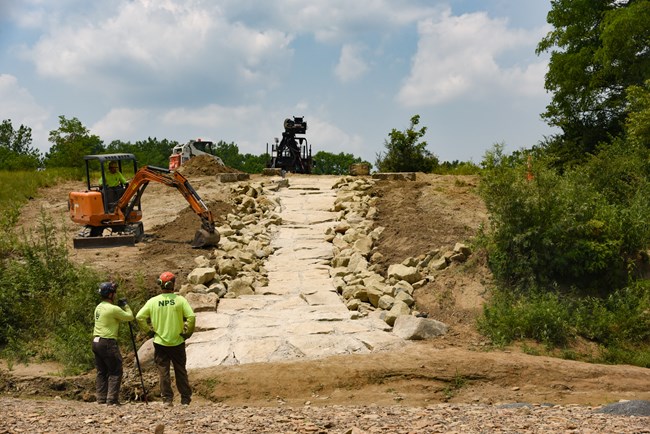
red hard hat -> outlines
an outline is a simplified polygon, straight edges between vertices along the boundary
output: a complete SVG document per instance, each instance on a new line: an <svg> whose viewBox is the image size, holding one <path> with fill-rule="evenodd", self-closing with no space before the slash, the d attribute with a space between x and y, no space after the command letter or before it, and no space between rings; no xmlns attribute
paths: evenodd
<svg viewBox="0 0 650 434"><path fill-rule="evenodd" d="M175 280L176 276L172 273L167 271L165 272L164 272L160 275L159 279L161 283L164 283Z"/></svg>

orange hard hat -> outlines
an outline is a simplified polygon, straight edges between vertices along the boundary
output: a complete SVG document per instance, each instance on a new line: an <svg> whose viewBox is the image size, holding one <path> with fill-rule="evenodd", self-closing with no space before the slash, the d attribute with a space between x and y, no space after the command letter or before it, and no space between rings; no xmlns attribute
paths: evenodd
<svg viewBox="0 0 650 434"><path fill-rule="evenodd" d="M164 283L175 280L176 276L172 273L167 271L165 272L164 272L160 275L159 280L160 282Z"/></svg>

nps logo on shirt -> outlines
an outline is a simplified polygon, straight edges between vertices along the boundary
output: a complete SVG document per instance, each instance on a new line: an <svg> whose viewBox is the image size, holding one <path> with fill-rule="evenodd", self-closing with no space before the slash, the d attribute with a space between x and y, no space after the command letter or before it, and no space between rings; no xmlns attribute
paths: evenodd
<svg viewBox="0 0 650 434"><path fill-rule="evenodd" d="M175 300L171 299L171 300L164 299L166 300L161 300L158 302L158 306L161 307L165 307L169 305L173 306L174 304L175 306Z"/></svg>

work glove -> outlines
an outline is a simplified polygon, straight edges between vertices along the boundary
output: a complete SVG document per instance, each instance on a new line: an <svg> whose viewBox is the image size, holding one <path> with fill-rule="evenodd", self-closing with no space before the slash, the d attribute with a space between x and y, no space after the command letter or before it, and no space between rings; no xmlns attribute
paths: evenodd
<svg viewBox="0 0 650 434"><path fill-rule="evenodd" d="M185 333L181 333L180 336L185 340L189 339L191 336L191 334L187 333L183 332Z"/></svg>
<svg viewBox="0 0 650 434"><path fill-rule="evenodd" d="M154 338L155 336L155 331L153 330L149 330L147 333L148 338Z"/></svg>
<svg viewBox="0 0 650 434"><path fill-rule="evenodd" d="M127 300L126 298L122 298L118 300L117 304L119 307L123 307L127 305Z"/></svg>

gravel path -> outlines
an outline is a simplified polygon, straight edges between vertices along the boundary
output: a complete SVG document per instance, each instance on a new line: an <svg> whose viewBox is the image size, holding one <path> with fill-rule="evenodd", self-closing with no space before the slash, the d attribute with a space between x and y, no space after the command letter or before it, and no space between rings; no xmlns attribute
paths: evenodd
<svg viewBox="0 0 650 434"><path fill-rule="evenodd" d="M187 407L179 406L167 408L158 403L144 404L127 404L117 407L60 400L25 400L1 397L0 433L111 433L115 432L168 434L173 433L229 432L238 433L347 433L351 434L374 433L564 433L650 433L650 418L599 413L597 408L581 406L518 406L514 408L480 405L437 404L423 408L406 407L342 406L289 408L285 407L234 407L217 404L203 403Z"/></svg>

